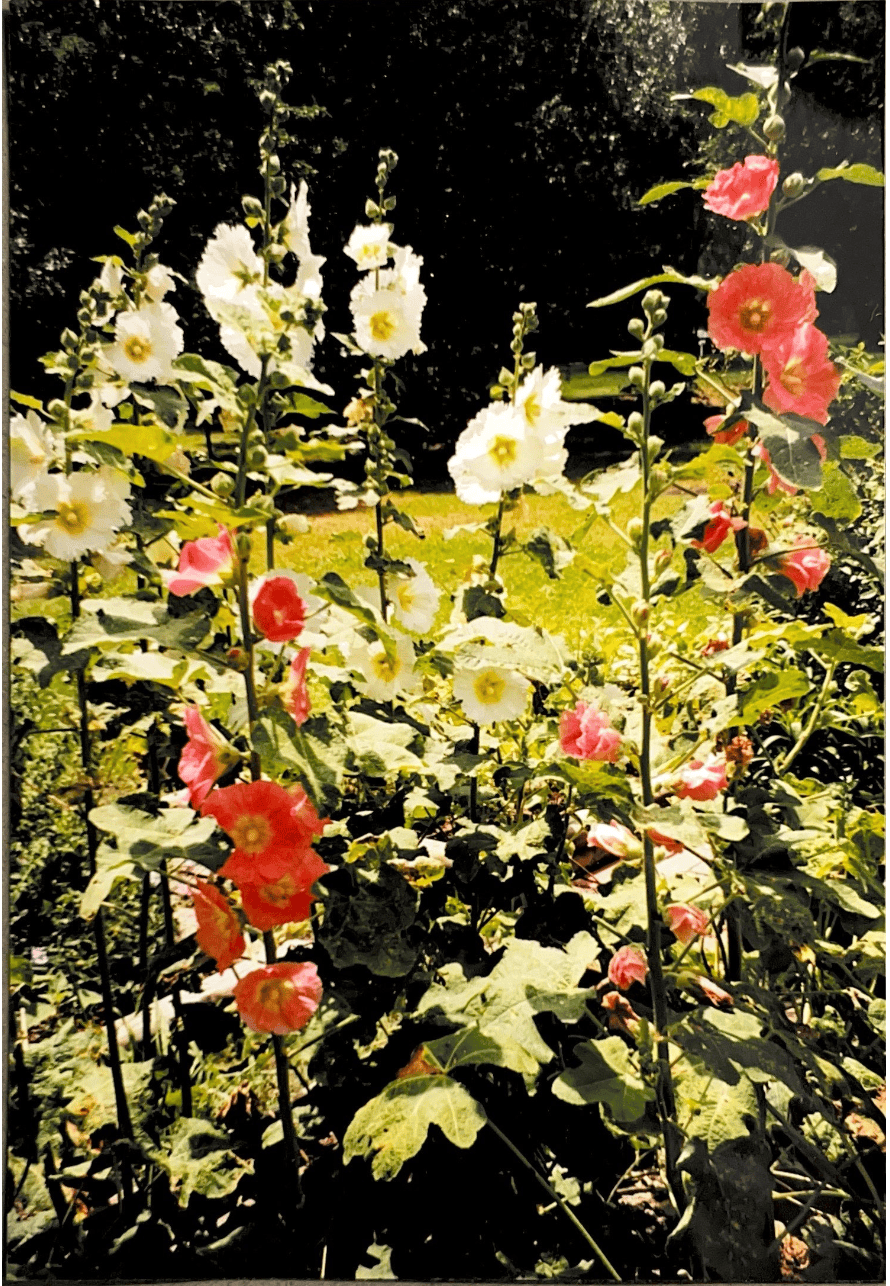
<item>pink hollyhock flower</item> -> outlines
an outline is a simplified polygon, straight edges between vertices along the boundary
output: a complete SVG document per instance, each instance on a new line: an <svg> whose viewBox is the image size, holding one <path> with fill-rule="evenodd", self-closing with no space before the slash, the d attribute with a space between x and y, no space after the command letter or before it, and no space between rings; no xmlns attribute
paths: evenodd
<svg viewBox="0 0 890 1286"><path fill-rule="evenodd" d="M311 649L307 647L300 650L292 662L283 686L282 695L284 705L293 718L299 728L306 720L312 708L308 693L305 674Z"/></svg>
<svg viewBox="0 0 890 1286"><path fill-rule="evenodd" d="M804 325L769 348L763 349L763 364L770 381L763 395L764 404L779 414L792 412L826 424L828 419L828 407L837 395L841 380L840 372L828 358L828 338L813 325Z"/></svg>
<svg viewBox="0 0 890 1286"><path fill-rule="evenodd" d="M258 1032L268 1032L282 1036L303 1028L317 1009L322 996L322 987L315 964L306 962L296 963L277 963L254 970L239 982L233 993L239 1013L247 1026Z"/></svg>
<svg viewBox="0 0 890 1286"><path fill-rule="evenodd" d="M223 577L230 573L234 565L235 553L231 532L218 523L219 533L218 537L206 537L186 542L181 548L177 573L165 573L164 578L168 591L177 596L186 596L204 587L220 584Z"/></svg>
<svg viewBox="0 0 890 1286"><path fill-rule="evenodd" d="M635 982L644 983L648 972L648 967L645 957L641 951L631 946L621 947L613 956L608 967L608 977L610 982L621 990L626 990Z"/></svg>
<svg viewBox="0 0 890 1286"><path fill-rule="evenodd" d="M702 549L711 554L716 552L730 533L743 529L746 525L745 521L738 517L733 517L725 508L723 502L718 500L711 505L709 511L712 516L705 526L701 540L692 540L690 543L693 548Z"/></svg>
<svg viewBox="0 0 890 1286"><path fill-rule="evenodd" d="M707 418L704 422L704 427L716 444L732 446L738 442L748 433L749 427L748 423L743 420L739 421L727 430L720 427L729 417L725 415L716 415Z"/></svg>
<svg viewBox="0 0 890 1286"><path fill-rule="evenodd" d="M753 447L753 454L759 458L770 470L770 477L767 483L767 493L771 495L780 490L790 495L798 494L798 488L781 477L772 464L769 451L759 442ZM813 434L810 439L816 447L822 463L827 459L827 448L823 437L818 434Z"/></svg>
<svg viewBox="0 0 890 1286"><path fill-rule="evenodd" d="M673 904L665 908L665 919L670 929L678 940L685 946L696 936L702 936L707 932L709 921L707 916L699 909L686 904Z"/></svg>
<svg viewBox="0 0 890 1286"><path fill-rule="evenodd" d="M802 325L813 322L817 315L812 278L806 272L797 280L778 263L745 265L729 274L708 297L709 319L708 332L715 345L722 349L734 349L751 354L759 354L792 334Z"/></svg>
<svg viewBox="0 0 890 1286"><path fill-rule="evenodd" d="M692 980L694 984L705 996L711 1004L720 1007L732 1008L735 1004L732 996L708 977L699 975Z"/></svg>
<svg viewBox="0 0 890 1286"><path fill-rule="evenodd" d="M227 900L216 887L207 883L198 883L191 892L197 921L196 939L199 947L216 961L218 971L222 973L243 955L245 941L238 918Z"/></svg>
<svg viewBox="0 0 890 1286"><path fill-rule="evenodd" d="M299 592L296 575L291 571L269 573L258 580L252 588L250 597L254 622L261 634L271 642L287 642L295 640L303 630L306 616L306 605Z"/></svg>
<svg viewBox="0 0 890 1286"><path fill-rule="evenodd" d="M634 1037L640 1026L639 1020L630 1002L616 991L604 993L601 1000L602 1007L609 1012L608 1026L611 1030L622 1031Z"/></svg>
<svg viewBox="0 0 890 1286"><path fill-rule="evenodd" d="M266 878L277 879L282 871L282 859L289 864L295 853L308 847L311 842L311 824L308 811L318 820L304 792L293 794L277 783L260 780L247 783L237 783L226 788L213 790L201 806L201 815L211 815L235 843L235 852L229 860L239 855L247 859L255 881Z"/></svg>
<svg viewBox="0 0 890 1286"><path fill-rule="evenodd" d="M676 840L671 837L664 835L654 828L650 827L647 833L652 843L663 848L670 854L677 854L683 852L685 847L681 842Z"/></svg>
<svg viewBox="0 0 890 1286"><path fill-rule="evenodd" d="M725 760L713 759L705 763L695 759L684 767L673 790L678 798L689 798L698 802L712 801L728 785Z"/></svg>
<svg viewBox="0 0 890 1286"><path fill-rule="evenodd" d="M560 721L560 745L564 754L584 760L604 762L615 762L620 752L621 736L611 725L607 717L596 705L578 701L574 710L563 710Z"/></svg>
<svg viewBox="0 0 890 1286"><path fill-rule="evenodd" d="M778 182L779 163L763 155L752 155L728 169L718 173L702 194L706 207L714 212L736 221L744 221L765 211Z"/></svg>
<svg viewBox="0 0 890 1286"><path fill-rule="evenodd" d="M777 570L793 582L798 598L807 590L814 590L818 588L831 566L831 558L824 550L812 544L805 544L779 558L776 565Z"/></svg>
<svg viewBox="0 0 890 1286"><path fill-rule="evenodd" d="M188 788L190 804L196 809L204 801L215 783L240 757L225 738L208 724L197 707L190 706L185 709L183 718L189 738L182 752L178 766L178 775Z"/></svg>
<svg viewBox="0 0 890 1286"><path fill-rule="evenodd" d="M589 831L587 837L589 846L598 848L619 858L629 857L634 858L642 855L642 844L628 828L614 821L609 823L596 823Z"/></svg>

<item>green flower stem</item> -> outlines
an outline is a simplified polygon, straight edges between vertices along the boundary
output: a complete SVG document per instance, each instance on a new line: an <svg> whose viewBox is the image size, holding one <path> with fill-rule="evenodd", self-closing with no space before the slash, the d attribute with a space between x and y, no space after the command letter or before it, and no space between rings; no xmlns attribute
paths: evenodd
<svg viewBox="0 0 890 1286"><path fill-rule="evenodd" d="M237 587L242 643L247 659L243 674L248 715L248 738L250 745L249 758L251 777L253 781L259 780L261 773L261 765L259 755L253 744L254 732L259 710L256 693L255 678L255 657L250 615L248 584L249 571L247 558L239 554L237 568Z"/></svg>
<svg viewBox="0 0 890 1286"><path fill-rule="evenodd" d="M500 499L494 525L493 538L493 550L489 570L490 576L494 576L496 573L501 552L501 529L504 511L505 511L505 502L503 494Z"/></svg>
<svg viewBox="0 0 890 1286"><path fill-rule="evenodd" d="M661 937L662 923L658 905L654 845L647 832L643 839L643 858L647 911L647 954L656 1036L656 1055L658 1068L657 1097L662 1122L668 1183L681 1212L685 1205L683 1190L676 1168L679 1153L675 1098L667 1038L668 1018L666 991L661 958ZM653 802L651 750L652 730L652 702L648 626L651 587L649 567L649 546L653 493L649 452L649 434L652 409L650 391L652 358L643 358L641 459L642 475L641 533L639 543L639 561L641 581L641 600L646 608L646 618L638 628L642 725L639 763L643 806L648 808ZM652 324L650 320L646 337L651 333Z"/></svg>
<svg viewBox="0 0 890 1286"><path fill-rule="evenodd" d="M776 770L778 774L783 774L787 771L803 749L815 731L828 699L838 663L837 661L831 661L828 666L821 690L814 705L809 718L797 741L791 750L780 762Z"/></svg>
<svg viewBox="0 0 890 1286"><path fill-rule="evenodd" d="M302 1204L301 1186L299 1176L299 1157L295 1127L293 1118L289 1082L289 1063L284 1051L283 1037L273 1034L272 1039L275 1062L280 1114L288 1163L292 1171L292 1182L296 1185L291 1194L295 1197L294 1205ZM274 936L270 930L263 933L263 940L268 964L275 964L277 957Z"/></svg>
<svg viewBox="0 0 890 1286"><path fill-rule="evenodd" d="M374 420L378 435L384 428L379 407L382 388L382 368L379 359L375 357L373 363ZM384 559L384 525L382 507L383 499L381 495L375 506L376 541L377 541L376 555L379 560ZM388 604L384 568L378 565L377 571L381 609L384 623L387 619ZM374 443L379 473L379 440L375 435ZM375 285L379 285L379 269L375 269ZM378 476L378 485L383 480Z"/></svg>
<svg viewBox="0 0 890 1286"><path fill-rule="evenodd" d="M114 1016L114 1006L102 909L94 917L93 926L99 972L108 1047L108 1059L113 1084L118 1125L121 1136L131 1138L133 1133L131 1118L122 1075L121 1063ZM98 836L89 816L95 805L92 787L92 749L89 725L89 710L85 670L82 666L76 672L76 680L79 714L79 733L81 766L85 781L83 796L83 818L86 836L90 877L95 873L97 864ZM76 560L70 564L71 578L70 601L72 622L80 617L79 566ZM123 1187L129 1195L130 1181L128 1176Z"/></svg>
<svg viewBox="0 0 890 1286"><path fill-rule="evenodd" d="M741 515L746 525L735 534L735 540L740 573L744 575L751 569L749 522L754 492L754 478L757 462L749 445L749 451L744 474ZM752 393L755 398L762 396L762 369L759 356L754 357L752 375ZM732 643L734 647L741 642L744 634L744 614L736 612L733 617ZM757 434L753 426L749 433L751 440ZM734 683L728 687L728 692L731 696Z"/></svg>
<svg viewBox="0 0 890 1286"><path fill-rule="evenodd" d="M477 799L477 778L475 772L469 779L469 814L471 822L476 822L478 818ZM473 723L473 731L469 749L469 753L478 756L480 745L480 726Z"/></svg>
<svg viewBox="0 0 890 1286"><path fill-rule="evenodd" d="M551 1198L560 1208L588 1245L613 1281L621 1282L622 1278L591 1235L569 1206L524 1155L491 1119L487 1117L487 1124L496 1135L530 1173Z"/></svg>
<svg viewBox="0 0 890 1286"><path fill-rule="evenodd" d="M256 420L257 414L263 404L267 388L266 382L269 358L268 354L264 354L261 359L261 372L256 391L255 401L245 419L242 431L239 453L239 464L235 494L236 498L235 503L237 508L241 509L245 505L246 491L246 484L248 467L247 460L247 446L250 432ZM213 499L218 500L216 495Z"/></svg>

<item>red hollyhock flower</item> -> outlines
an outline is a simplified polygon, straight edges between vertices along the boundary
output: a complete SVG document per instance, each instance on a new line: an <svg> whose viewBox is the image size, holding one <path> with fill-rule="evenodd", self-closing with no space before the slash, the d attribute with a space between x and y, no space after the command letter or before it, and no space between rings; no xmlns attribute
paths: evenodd
<svg viewBox="0 0 890 1286"><path fill-rule="evenodd" d="M596 705L578 701L574 710L563 710L560 721L560 742L563 753L584 760L614 763L620 754L621 736L611 725L608 718Z"/></svg>
<svg viewBox="0 0 890 1286"><path fill-rule="evenodd" d="M218 537L207 537L187 542L181 548L177 573L166 573L164 577L168 591L177 596L188 595L206 586L219 584L223 576L231 572L234 564L235 552L231 533L219 523L219 533Z"/></svg>
<svg viewBox="0 0 890 1286"><path fill-rule="evenodd" d="M678 798L689 798L699 802L711 801L728 785L725 762L718 758L705 763L695 759L683 768L674 790Z"/></svg>
<svg viewBox="0 0 890 1286"><path fill-rule="evenodd" d="M222 973L242 956L245 946L245 941L238 918L227 900L215 886L200 882L191 892L198 924L196 939L199 946L205 953L215 959L218 971Z"/></svg>
<svg viewBox="0 0 890 1286"><path fill-rule="evenodd" d="M311 649L307 647L301 649L291 663L290 670L283 686L282 697L284 705L293 718L297 727L302 726L311 711L311 703L308 693L305 674Z"/></svg>
<svg viewBox="0 0 890 1286"><path fill-rule="evenodd" d="M720 171L702 195L707 208L732 220L743 221L765 211L778 182L779 163L763 155L753 155L745 158L744 163L737 163L728 170Z"/></svg>
<svg viewBox="0 0 890 1286"><path fill-rule="evenodd" d="M716 415L707 418L704 422L704 427L716 444L732 446L738 442L748 433L749 427L748 423L743 420L739 421L727 430L720 427L729 417L725 415Z"/></svg>
<svg viewBox="0 0 890 1286"><path fill-rule="evenodd" d="M708 917L699 909L687 904L674 904L665 908L665 919L669 927L679 941L685 946L695 937L704 935L708 928Z"/></svg>
<svg viewBox="0 0 890 1286"><path fill-rule="evenodd" d="M716 501L710 507L711 518L705 526L701 540L692 540L690 543L693 548L702 549L711 554L715 553L731 533L742 529L746 524L743 519L732 516L725 508L722 501Z"/></svg>
<svg viewBox="0 0 890 1286"><path fill-rule="evenodd" d="M297 638L304 628L306 607L298 589L296 576L293 572L284 571L269 573L258 580L251 589L251 603L254 623L263 636L271 642L289 642Z"/></svg>
<svg viewBox="0 0 890 1286"><path fill-rule="evenodd" d="M608 978L612 984L622 990L626 990L635 982L643 983L648 973L647 961L641 951L631 946L626 946L619 949L613 956L608 967Z"/></svg>
<svg viewBox="0 0 890 1286"><path fill-rule="evenodd" d="M240 981L233 991L238 1010L246 1025L256 1031L282 1035L302 1029L318 1008L322 995L322 988L315 964L306 962L298 963L277 963L254 970Z"/></svg>
<svg viewBox="0 0 890 1286"><path fill-rule="evenodd" d="M256 781L249 783L238 783L212 792L201 806L201 814L213 816L234 842L237 852L254 859L257 871L264 872L266 865L271 861L270 874L273 878L280 870L277 864L279 854L306 847L307 822L318 821L313 808L311 819L306 813L306 806L311 807L303 791L298 799L279 784L267 781ZM295 815L295 804L300 810L303 820L299 821Z"/></svg>
<svg viewBox="0 0 890 1286"><path fill-rule="evenodd" d="M245 915L253 926L264 931L276 925L302 921L310 916L314 895L311 891L312 885L330 869L312 849L294 852L289 859L281 858L277 871L270 873L267 866L262 873L257 871L255 861L236 851L219 871L221 875L232 880L240 888Z"/></svg>
<svg viewBox="0 0 890 1286"><path fill-rule="evenodd" d="M777 562L777 570L793 582L798 598L807 590L814 590L818 588L831 566L831 558L823 549L808 543L782 556Z"/></svg>
<svg viewBox="0 0 890 1286"><path fill-rule="evenodd" d="M764 352L805 324L814 321L817 316L812 278L806 272L797 280L779 264L746 265L729 274L708 297L709 318L708 331L713 343L720 349L735 349L752 355Z"/></svg>
<svg viewBox="0 0 890 1286"><path fill-rule="evenodd" d="M178 768L179 777L189 787L189 803L196 808L204 801L214 783L240 758L225 738L208 724L197 707L189 705L184 712L184 721L189 738L180 758Z"/></svg>
<svg viewBox="0 0 890 1286"><path fill-rule="evenodd" d="M841 380L840 372L828 358L828 338L813 325L804 325L763 352L763 364L770 381L763 395L763 402L778 414L792 412L826 424L828 419L828 407L837 395Z"/></svg>
<svg viewBox="0 0 890 1286"><path fill-rule="evenodd" d="M677 854L683 852L685 847L683 843L671 837L665 835L654 828L650 827L647 832L648 836L652 843L663 848L670 854Z"/></svg>

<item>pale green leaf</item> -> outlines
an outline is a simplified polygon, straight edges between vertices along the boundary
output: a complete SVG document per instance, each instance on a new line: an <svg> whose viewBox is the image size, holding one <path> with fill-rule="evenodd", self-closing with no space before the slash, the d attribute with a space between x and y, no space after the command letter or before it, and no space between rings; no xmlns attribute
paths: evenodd
<svg viewBox="0 0 890 1286"><path fill-rule="evenodd" d="M654 1091L643 1082L622 1039L616 1035L574 1047L575 1054L581 1057L580 1066L566 1070L553 1083L552 1089L556 1097L575 1105L602 1103L607 1105L614 1119L621 1122L631 1122L643 1116L649 1102L655 1101Z"/></svg>
<svg viewBox="0 0 890 1286"><path fill-rule="evenodd" d="M641 206L657 202L670 195L682 189L691 188L693 183L686 181L668 181L651 187L636 203Z"/></svg>
<svg viewBox="0 0 890 1286"><path fill-rule="evenodd" d="M710 279L698 276L687 276L670 267L664 267L662 272L637 281L610 294L590 302L586 307L602 307L621 302L655 285L668 284L682 284L689 285L701 290L711 291L720 283L718 278Z"/></svg>
<svg viewBox="0 0 890 1286"><path fill-rule="evenodd" d="M445 1075L408 1077L394 1081L356 1113L345 1133L343 1144L344 1163L349 1163L355 1156L370 1156L373 1178L387 1180L395 1177L405 1163L417 1155L425 1142L431 1125L436 1125L450 1142L463 1149L471 1148L486 1121L484 1109L465 1088Z"/></svg>
<svg viewBox="0 0 890 1286"><path fill-rule="evenodd" d="M851 165L845 162L841 165L833 168L823 168L818 171L816 176L821 182L839 179L858 184L870 186L883 187L885 180L882 172L867 164L859 163Z"/></svg>
<svg viewBox="0 0 890 1286"><path fill-rule="evenodd" d="M206 1121L191 1117L179 1117L164 1136L163 1145L170 1150L152 1158L159 1161L170 1176L170 1188L176 1195L180 1207L186 1207L193 1193L205 1198L216 1199L228 1196L234 1191L245 1174L253 1173L253 1160L239 1157L232 1149L229 1136Z"/></svg>

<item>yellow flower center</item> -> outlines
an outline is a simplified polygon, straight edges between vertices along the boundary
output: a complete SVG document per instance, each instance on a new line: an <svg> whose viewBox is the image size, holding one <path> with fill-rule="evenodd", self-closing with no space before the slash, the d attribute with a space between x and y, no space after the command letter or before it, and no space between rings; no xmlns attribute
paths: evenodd
<svg viewBox="0 0 890 1286"><path fill-rule="evenodd" d="M763 331L770 321L772 310L772 306L769 301L763 301L754 299L747 302L740 311L740 324L743 329L755 333L759 333Z"/></svg>
<svg viewBox="0 0 890 1286"><path fill-rule="evenodd" d="M71 503L63 502L58 509L56 524L69 535L80 535L90 526L88 506L83 502L77 502Z"/></svg>
<svg viewBox="0 0 890 1286"><path fill-rule="evenodd" d="M375 341L382 342L389 340L396 328L396 322L388 311L380 311L371 315L369 323L371 334Z"/></svg>
<svg viewBox="0 0 890 1286"><path fill-rule="evenodd" d="M237 849L249 854L262 852L269 844L272 838L271 827L266 817L245 815L237 820L234 825L231 833Z"/></svg>
<svg viewBox="0 0 890 1286"><path fill-rule="evenodd" d="M384 652L371 657L371 663L374 674L380 679L387 682L392 681L398 673L400 668L397 661L391 661Z"/></svg>
<svg viewBox="0 0 890 1286"><path fill-rule="evenodd" d="M538 394L531 394L525 401L523 409L526 420L533 426L540 416L541 412L541 404Z"/></svg>
<svg viewBox="0 0 890 1286"><path fill-rule="evenodd" d="M504 678L491 671L484 671L474 680L473 689L477 700L484 705L495 705L501 700L506 684Z"/></svg>
<svg viewBox="0 0 890 1286"><path fill-rule="evenodd" d="M503 468L513 463L517 455L517 444L514 438L502 435L497 435L489 448L488 453L497 466Z"/></svg>
<svg viewBox="0 0 890 1286"><path fill-rule="evenodd" d="M289 901L296 891L296 885L293 877L290 873L286 873L275 882L263 885L258 890L259 896L266 902L279 907L284 905Z"/></svg>
<svg viewBox="0 0 890 1286"><path fill-rule="evenodd" d="M802 360L796 357L790 359L781 373L780 378L781 383L791 396L798 397L804 392L804 372L800 369L802 365Z"/></svg>
<svg viewBox="0 0 890 1286"><path fill-rule="evenodd" d="M256 999L259 1005L268 1010L281 1010L287 1001L289 986L284 980L276 978L262 979L256 990Z"/></svg>
<svg viewBox="0 0 890 1286"><path fill-rule="evenodd" d="M403 611L409 612L413 609L415 601L415 593L413 588L409 582L403 584L396 589L396 595L399 604Z"/></svg>
<svg viewBox="0 0 890 1286"><path fill-rule="evenodd" d="M145 337L137 335L130 335L124 343L124 351L128 359L135 363L141 363L145 361L151 356L152 348L150 341Z"/></svg>

